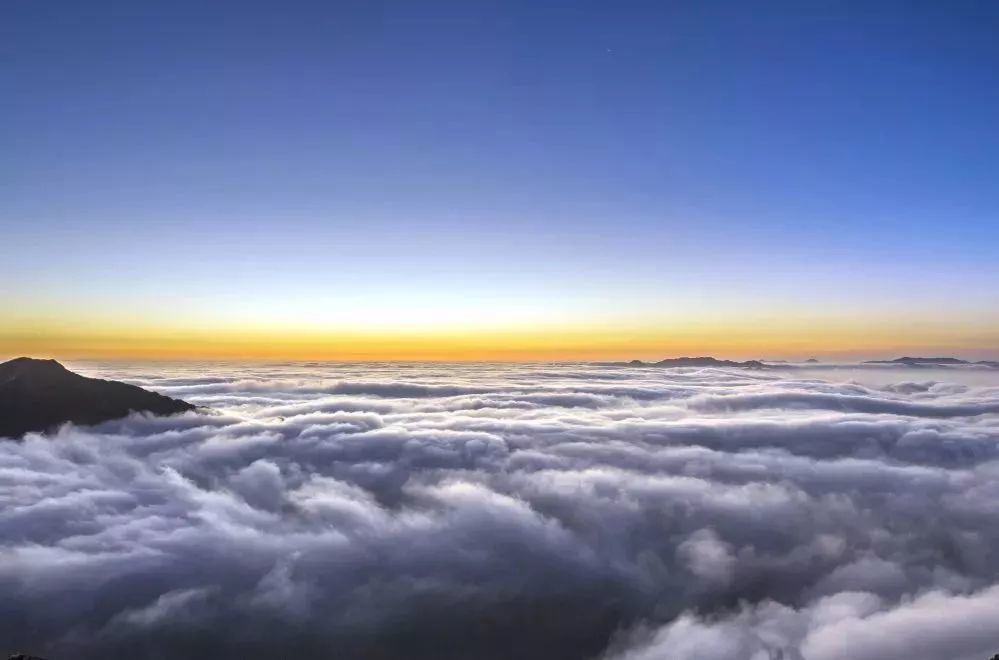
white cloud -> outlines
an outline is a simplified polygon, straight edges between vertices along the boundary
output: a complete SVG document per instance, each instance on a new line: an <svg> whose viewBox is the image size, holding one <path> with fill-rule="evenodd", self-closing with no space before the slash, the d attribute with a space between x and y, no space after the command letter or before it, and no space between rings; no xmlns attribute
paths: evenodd
<svg viewBox="0 0 999 660"><path fill-rule="evenodd" d="M0 445L0 641L55 658L144 657L295 658L607 658L693 660L976 659L999 651L999 635L988 616L999 604L999 388L974 382L905 381L908 371L888 385L806 379L796 375L707 369L656 370L581 366L239 366L193 375L115 366L113 375L217 410L161 419L139 415L90 429L71 428Z"/></svg>

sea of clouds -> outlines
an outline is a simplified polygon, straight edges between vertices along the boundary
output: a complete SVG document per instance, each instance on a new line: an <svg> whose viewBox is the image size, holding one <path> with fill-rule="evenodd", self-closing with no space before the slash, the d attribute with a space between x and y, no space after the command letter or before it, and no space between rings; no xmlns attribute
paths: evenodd
<svg viewBox="0 0 999 660"><path fill-rule="evenodd" d="M768 371L636 368L580 365L368 365L69 364L84 374L124 380L206 407L204 411L164 419L139 415L93 428L64 427L55 433L0 443L0 654L22 649L57 660L104 658L267 658L643 660L985 660L999 650L999 371L887 368Z"/></svg>

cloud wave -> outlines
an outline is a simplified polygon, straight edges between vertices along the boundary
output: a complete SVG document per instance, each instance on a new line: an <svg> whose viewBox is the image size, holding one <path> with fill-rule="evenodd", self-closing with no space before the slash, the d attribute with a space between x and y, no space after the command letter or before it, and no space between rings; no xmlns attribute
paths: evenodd
<svg viewBox="0 0 999 660"><path fill-rule="evenodd" d="M784 660L974 660L999 651L999 629L990 623L999 603L999 387L995 383L942 381L840 382L788 373L708 369L651 370L570 365L321 365L152 367L89 364L90 374L123 379L215 409L169 418L138 415L90 429L66 426L53 435L0 444L0 634L4 646L59 658L137 657L456 658Z"/></svg>

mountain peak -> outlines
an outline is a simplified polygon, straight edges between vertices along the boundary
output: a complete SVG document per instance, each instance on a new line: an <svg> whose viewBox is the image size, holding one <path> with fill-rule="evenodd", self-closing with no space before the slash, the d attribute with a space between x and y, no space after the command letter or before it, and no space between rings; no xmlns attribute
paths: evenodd
<svg viewBox="0 0 999 660"><path fill-rule="evenodd" d="M19 357L0 364L0 380L29 372L47 372L52 373L69 371L62 364L53 359L42 359L27 357Z"/></svg>
<svg viewBox="0 0 999 660"><path fill-rule="evenodd" d="M968 361L952 357L918 357L907 356L891 360L871 360L866 363L872 364L900 364L910 366L923 366L928 367L944 365L958 365L969 364Z"/></svg>
<svg viewBox="0 0 999 660"><path fill-rule="evenodd" d="M0 437L19 437L30 431L46 431L66 422L84 425L91 425L126 416L132 412L149 412L155 414L171 414L195 409L194 405L121 382L88 378L70 371L56 360L20 357L0 364Z"/></svg>

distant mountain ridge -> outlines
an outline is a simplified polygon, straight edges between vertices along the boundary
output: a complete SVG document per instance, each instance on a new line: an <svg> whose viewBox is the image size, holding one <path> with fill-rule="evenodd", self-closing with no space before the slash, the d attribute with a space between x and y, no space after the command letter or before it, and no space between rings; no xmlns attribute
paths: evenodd
<svg viewBox="0 0 999 660"><path fill-rule="evenodd" d="M669 358L654 362L645 362L637 359L625 362L602 362L594 363L600 366L646 367L672 368L677 367L701 367L740 368L761 370L768 369L797 369L801 364L814 365L821 365L821 362L813 358L807 360L803 363L797 364L773 360L767 361L755 360L739 361L720 359L708 356L686 357ZM901 365L917 368L944 368L963 365L984 367L999 368L999 361L982 360L974 362L952 357L907 357L888 360L870 360L862 363L872 365Z"/></svg>
<svg viewBox="0 0 999 660"><path fill-rule="evenodd" d="M999 367L999 361L991 361L985 360L974 362L952 357L910 357L906 356L892 360L874 360L866 361L865 364L901 364L914 367L927 367L942 366L965 365L979 365L993 367Z"/></svg>
<svg viewBox="0 0 999 660"><path fill-rule="evenodd" d="M619 362L597 363L602 365L615 366L646 367L661 367L665 368L680 367L714 367L760 369L770 369L776 367L757 360L741 361L724 360L708 356L701 356L697 357L687 357L669 358L651 363L647 363L640 360L634 360L627 362Z"/></svg>
<svg viewBox="0 0 999 660"><path fill-rule="evenodd" d="M66 422L84 425L91 425L126 416L132 412L148 412L160 415L174 414L196 409L192 404L121 382L84 377L68 370L57 361L21 357L0 364L0 437L18 438L30 431L46 431Z"/></svg>

